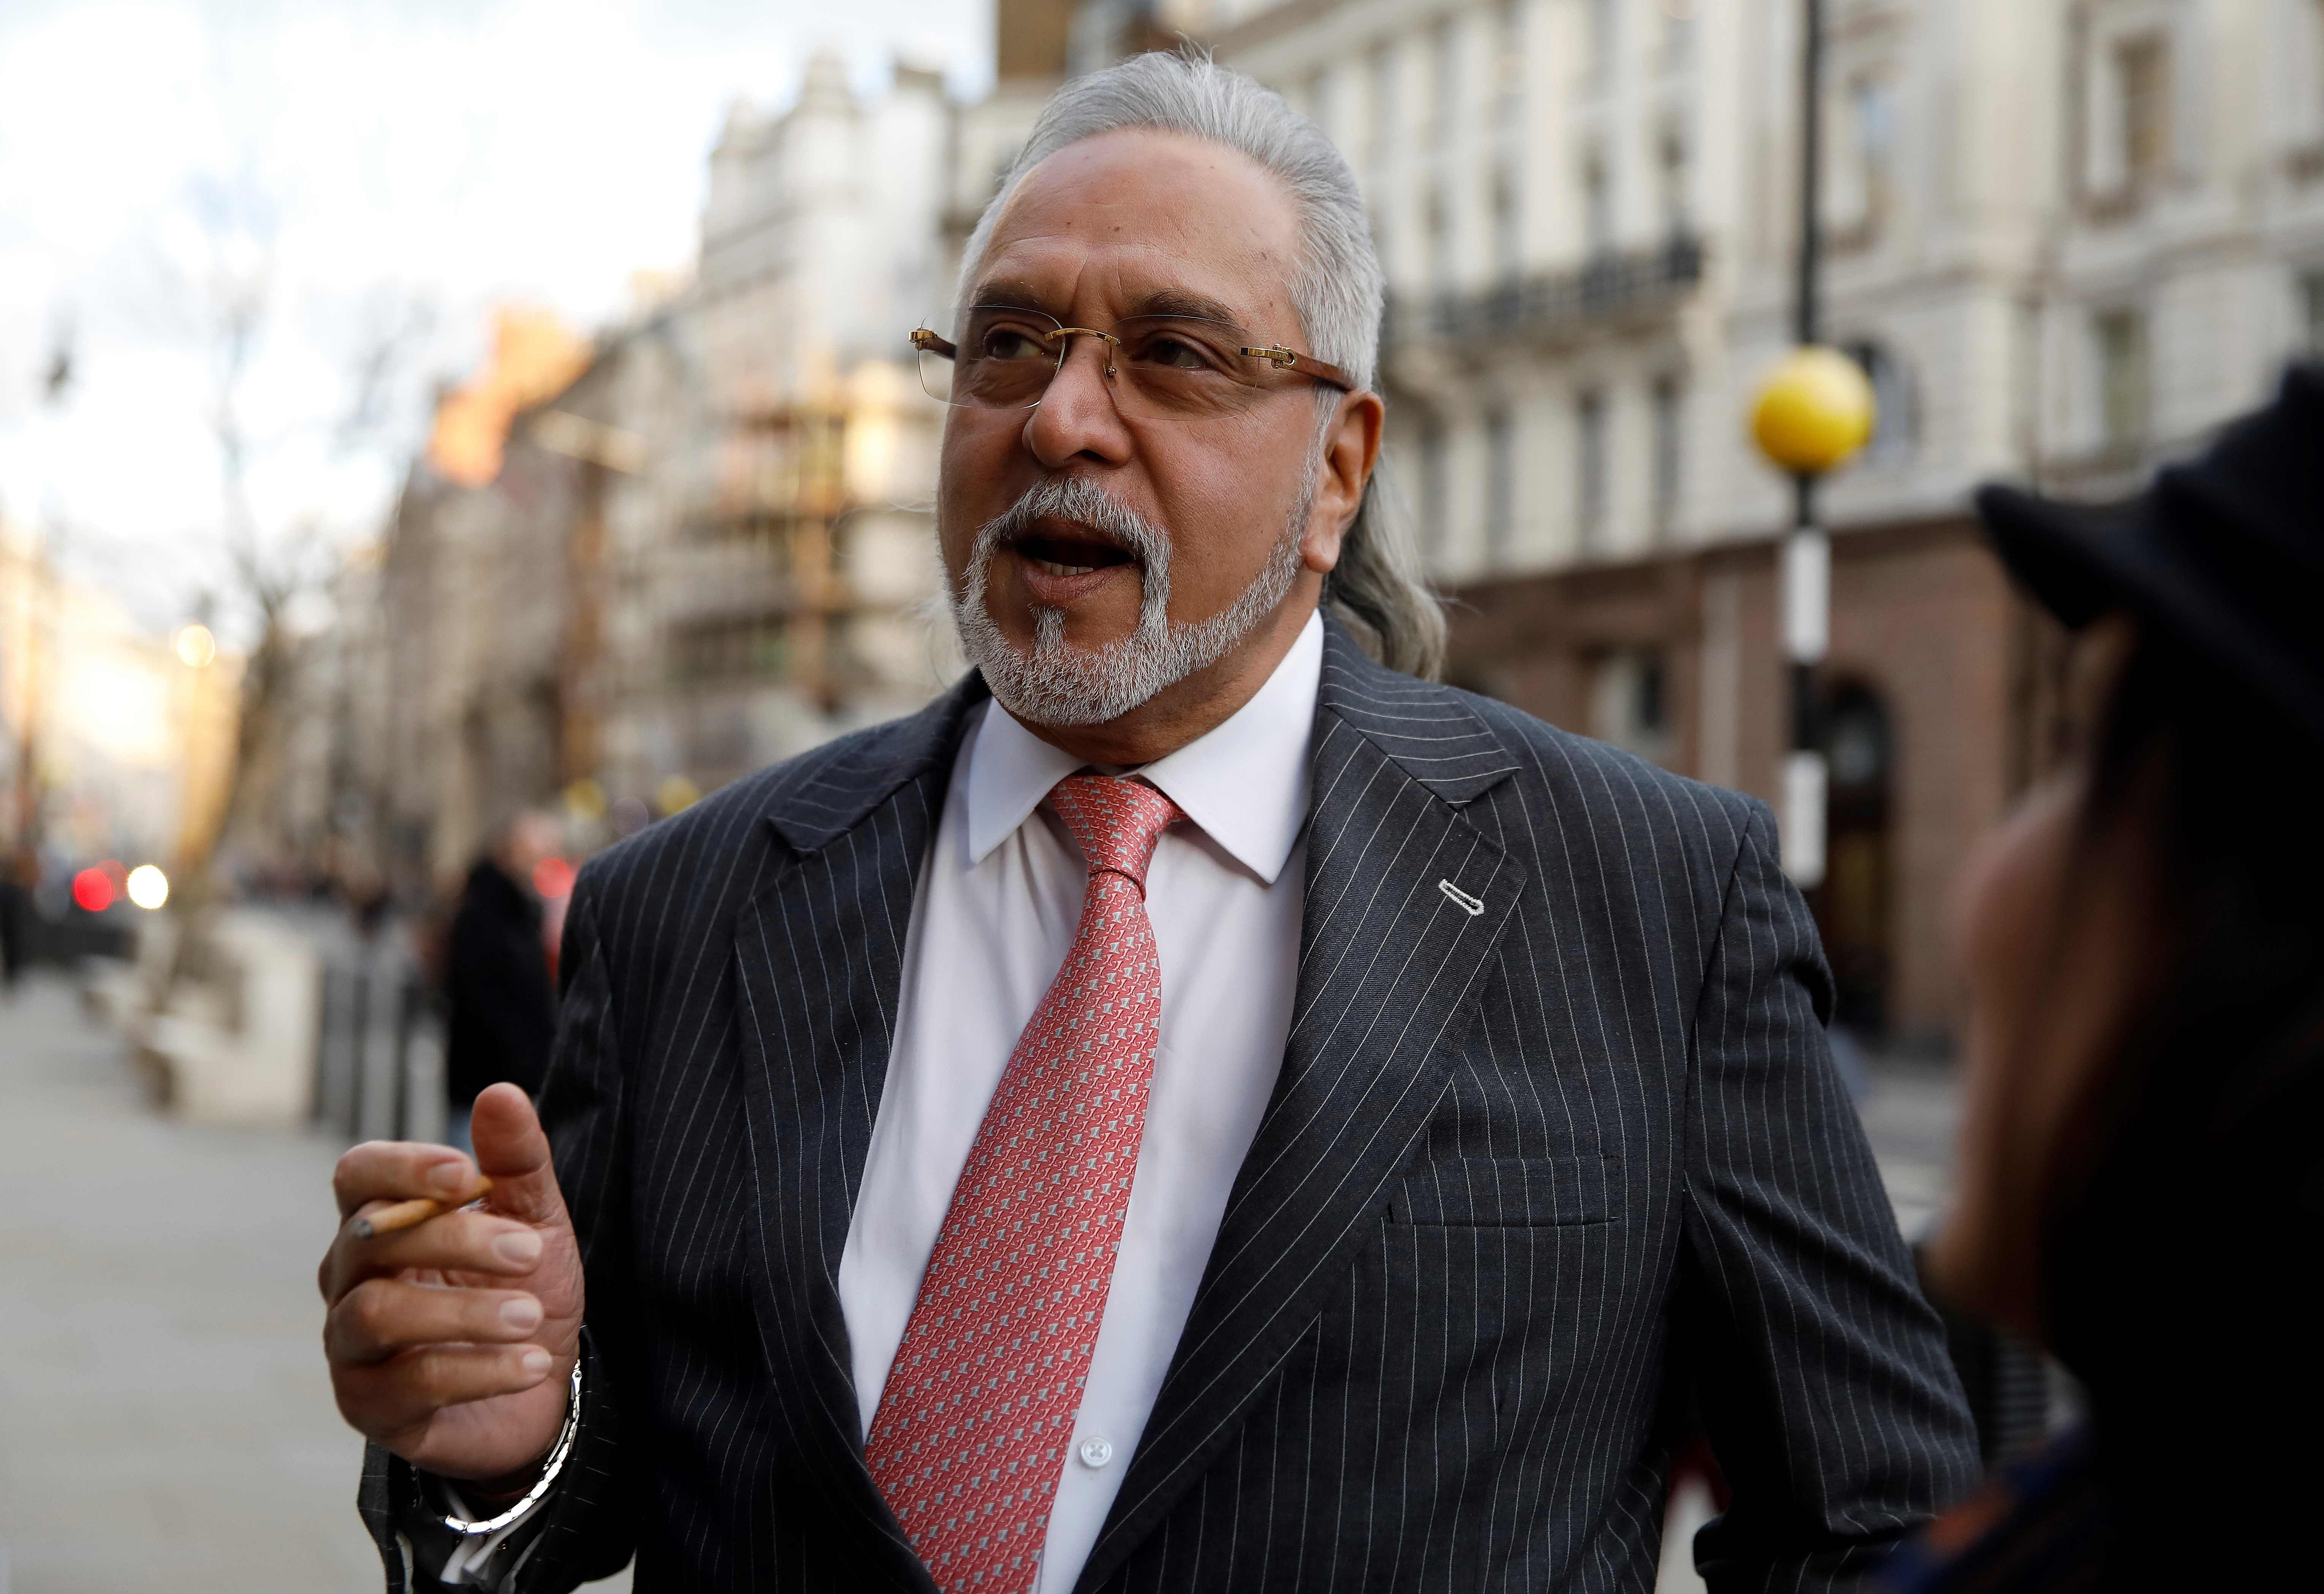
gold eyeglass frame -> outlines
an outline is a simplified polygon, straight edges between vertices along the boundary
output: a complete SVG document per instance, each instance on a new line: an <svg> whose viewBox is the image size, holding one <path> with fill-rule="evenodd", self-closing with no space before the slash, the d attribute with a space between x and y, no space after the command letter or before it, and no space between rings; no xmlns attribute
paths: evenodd
<svg viewBox="0 0 2324 1594"><path fill-rule="evenodd" d="M1292 372L1347 393L1360 392L1360 385L1342 367L1280 345L1240 346L1237 352L1241 356L1267 360L1275 369ZM1105 347L1105 375L1111 380L1116 373L1111 352L1121 341L1111 333L1093 328L1062 326L1040 335L1046 343L1085 335L1100 339ZM923 324L908 335L915 350L957 361L958 345ZM1069 348L1059 349L1059 372ZM976 405L951 404L960 408L981 408ZM1023 408L1037 408L1041 399Z"/></svg>

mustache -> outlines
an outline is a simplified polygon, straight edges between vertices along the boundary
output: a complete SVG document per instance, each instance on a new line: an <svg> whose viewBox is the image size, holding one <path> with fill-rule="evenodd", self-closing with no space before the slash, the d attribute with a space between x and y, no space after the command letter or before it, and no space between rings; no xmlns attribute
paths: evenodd
<svg viewBox="0 0 2324 1594"><path fill-rule="evenodd" d="M1028 488L1012 505L981 526L970 563L981 571L994 551L1029 534L1038 520L1052 519L1074 523L1134 558L1148 575L1166 578L1170 558L1170 542L1162 529L1083 477L1050 477Z"/></svg>

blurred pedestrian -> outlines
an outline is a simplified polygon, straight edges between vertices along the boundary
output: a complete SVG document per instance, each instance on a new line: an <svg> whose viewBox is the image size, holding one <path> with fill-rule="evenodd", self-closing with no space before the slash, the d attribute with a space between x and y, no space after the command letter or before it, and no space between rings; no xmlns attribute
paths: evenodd
<svg viewBox="0 0 2324 1594"><path fill-rule="evenodd" d="M1980 502L2002 556L2023 584L2079 635L2074 659L2079 749L1982 847L1960 891L1954 931L1971 999L1960 1193L1930 1257L1932 1284L1960 1306L2043 1343L2086 1386L2089 1421L1941 1521L1888 1570L1889 1587L1919 1594L1974 1590L2316 1587L2308 1515L2324 1489L2324 1385L2312 1297L2324 1248L2324 368L2292 370L2273 406L2233 429L2198 463L2169 469L2129 511L2083 511L1993 489Z"/></svg>
<svg viewBox="0 0 2324 1594"><path fill-rule="evenodd" d="M33 911L32 892L39 876L38 855L29 847L20 847L0 855L0 982L13 989L30 958Z"/></svg>
<svg viewBox="0 0 2324 1594"><path fill-rule="evenodd" d="M347 913L350 930L365 944L375 943L387 924L394 904L383 873L367 857L358 857L344 863L338 870L337 889Z"/></svg>
<svg viewBox="0 0 2324 1594"><path fill-rule="evenodd" d="M531 885L536 868L555 853L558 839L557 821L546 813L528 810L503 827L489 852L473 866L453 918L446 954L445 978L449 1012L445 1072L448 1100L447 1141L465 1151L469 1146L469 1112L478 1093L495 1082L509 1081L537 1096L546 1072L556 1025L555 999L543 938L542 905Z"/></svg>

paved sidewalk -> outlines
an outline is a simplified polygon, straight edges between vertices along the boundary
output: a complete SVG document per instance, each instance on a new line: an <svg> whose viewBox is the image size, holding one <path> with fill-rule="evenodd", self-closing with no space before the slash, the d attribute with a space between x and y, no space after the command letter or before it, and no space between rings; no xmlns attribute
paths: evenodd
<svg viewBox="0 0 2324 1594"><path fill-rule="evenodd" d="M327 1181L337 1146L299 1133L196 1127L166 1121L147 1106L119 1039L80 1014L70 985L44 973L0 1001L0 1589L17 1594L360 1594L383 1587L377 1561L353 1508L361 1444L338 1421L321 1360L315 1268L334 1226Z"/></svg>

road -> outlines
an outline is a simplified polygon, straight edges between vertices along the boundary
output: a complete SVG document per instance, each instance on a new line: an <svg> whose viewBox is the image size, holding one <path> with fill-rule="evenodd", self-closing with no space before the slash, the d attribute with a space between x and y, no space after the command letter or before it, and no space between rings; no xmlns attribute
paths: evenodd
<svg viewBox="0 0 2324 1594"><path fill-rule="evenodd" d="M45 971L0 1003L0 1594L377 1594L383 1576L353 1505L361 1444L337 1417L321 1358L315 1266L335 1225L327 1179L339 1147L313 1135L177 1125L152 1111L118 1037L80 1015L72 987ZM627 1589L627 1575L597 1589Z"/></svg>

